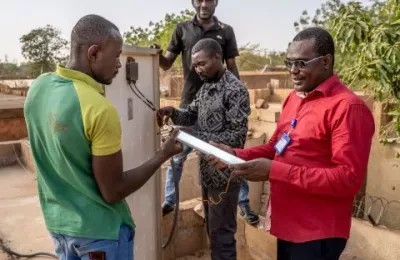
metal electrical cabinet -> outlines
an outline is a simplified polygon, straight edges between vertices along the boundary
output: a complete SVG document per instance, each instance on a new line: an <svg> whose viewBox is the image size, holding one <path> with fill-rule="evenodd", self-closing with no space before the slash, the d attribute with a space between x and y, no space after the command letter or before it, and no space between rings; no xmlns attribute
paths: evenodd
<svg viewBox="0 0 400 260"><path fill-rule="evenodd" d="M128 57L133 58L138 64L138 78L136 85L145 96L158 108L159 106L159 62L156 50L127 45L124 45L120 60L122 65L121 69L111 85L105 87L105 95L114 105L117 109L120 116L122 127L122 141L123 163L124 171L129 170L138 166L153 156L160 145L160 140L156 133L157 131L156 121L154 119L154 112L145 105L131 90L126 79L126 71L125 67ZM135 259L146 260L157 260L162 259L161 250L162 246L161 235L161 178L159 170L143 187L127 198L127 201L131 210L133 218L136 224L136 231L134 244L135 248Z"/></svg>

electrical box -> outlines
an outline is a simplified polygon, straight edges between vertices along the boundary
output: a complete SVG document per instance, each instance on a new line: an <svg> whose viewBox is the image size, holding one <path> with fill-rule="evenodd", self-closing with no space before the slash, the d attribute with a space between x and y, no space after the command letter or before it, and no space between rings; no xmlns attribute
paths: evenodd
<svg viewBox="0 0 400 260"><path fill-rule="evenodd" d="M128 75L135 83L140 92L158 108L159 106L159 60L157 52L153 49L136 47L137 46L124 45L120 59L122 67L111 85L105 87L105 95L114 105L119 113L122 126L122 142L123 164L124 172L137 167L147 160L154 156L156 151L160 145L160 139L157 133L157 129L156 120L154 120L154 112L143 103L132 91L128 83ZM134 220L136 224L135 245L135 259L152 260L157 260L162 259L161 222L161 178L159 170L143 187L127 198L128 203ZM127 66L127 61L131 63L133 58L135 64L132 66Z"/></svg>

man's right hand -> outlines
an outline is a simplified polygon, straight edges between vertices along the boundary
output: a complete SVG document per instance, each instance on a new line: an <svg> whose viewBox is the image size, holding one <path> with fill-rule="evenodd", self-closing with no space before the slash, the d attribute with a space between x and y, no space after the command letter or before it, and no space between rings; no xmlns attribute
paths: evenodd
<svg viewBox="0 0 400 260"><path fill-rule="evenodd" d="M149 48L156 49L157 49L157 53L160 54L164 51L161 49L161 46L155 43L154 43L150 45Z"/></svg>
<svg viewBox="0 0 400 260"><path fill-rule="evenodd" d="M177 154L181 153L183 148L181 143L177 142L176 139L177 135L179 131L179 128L175 128L168 139L165 141L161 149L161 151L165 157L169 158Z"/></svg>
<svg viewBox="0 0 400 260"><path fill-rule="evenodd" d="M156 112L157 119L158 126L161 127L165 124L167 124L170 117L172 117L173 114L175 110L175 108L171 106L167 107L161 108ZM165 116L165 121L164 119Z"/></svg>
<svg viewBox="0 0 400 260"><path fill-rule="evenodd" d="M211 155L210 155L206 157L206 160L212 165L220 169L228 167L229 166L222 162L218 159ZM225 145L220 143L210 142L210 144L233 155L235 155L234 149L227 145Z"/></svg>

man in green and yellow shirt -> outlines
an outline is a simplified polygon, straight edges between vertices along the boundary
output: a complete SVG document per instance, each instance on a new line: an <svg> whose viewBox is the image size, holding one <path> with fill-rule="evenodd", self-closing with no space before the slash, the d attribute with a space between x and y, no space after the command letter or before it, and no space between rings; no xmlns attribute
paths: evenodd
<svg viewBox="0 0 400 260"><path fill-rule="evenodd" d="M56 72L43 74L31 86L25 104L25 115L31 147L36 166L39 197L46 225L54 240L57 256L62 260L89 259L133 259L133 242L135 226L129 208L124 199L144 185L147 181L166 160L181 151L181 146L175 142L174 134L154 157L140 166L127 172L123 172L121 146L121 127L119 117L115 108L104 96L102 84L107 85L111 84L121 65L119 59L122 48L122 37L117 27L109 21L97 15L89 15L80 19L72 30L70 59L66 67L58 66Z"/></svg>

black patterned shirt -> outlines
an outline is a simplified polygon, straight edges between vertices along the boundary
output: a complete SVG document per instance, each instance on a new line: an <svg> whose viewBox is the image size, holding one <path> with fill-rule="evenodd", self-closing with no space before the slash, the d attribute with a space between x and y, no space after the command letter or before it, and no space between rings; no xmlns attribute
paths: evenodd
<svg viewBox="0 0 400 260"><path fill-rule="evenodd" d="M190 105L185 109L177 109L172 117L173 124L184 126L195 126L196 136L206 142L212 141L225 144L235 148L243 148L246 140L248 125L248 117L251 111L249 101L249 95L245 86L227 69L218 82L205 82ZM219 169L211 165L202 157L200 157L200 177L203 187L220 189L226 186L231 173L230 169ZM241 178L232 178L231 183L240 183Z"/></svg>

